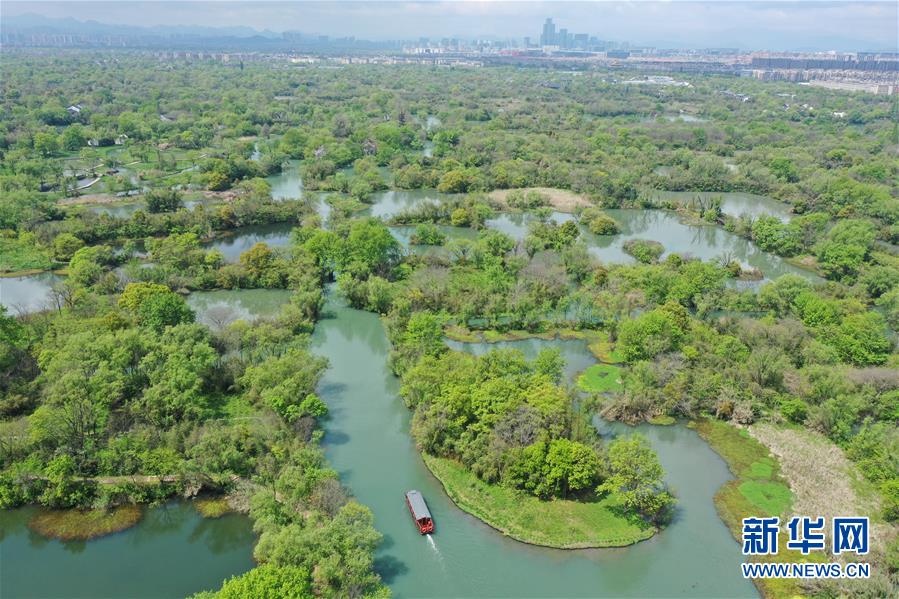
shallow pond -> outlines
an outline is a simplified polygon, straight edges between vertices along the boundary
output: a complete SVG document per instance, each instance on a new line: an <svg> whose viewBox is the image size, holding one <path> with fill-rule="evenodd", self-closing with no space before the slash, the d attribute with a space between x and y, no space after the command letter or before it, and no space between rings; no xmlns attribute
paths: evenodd
<svg viewBox="0 0 899 599"><path fill-rule="evenodd" d="M277 315L284 304L289 302L292 292L288 290L274 289L236 289L230 290L200 291L191 293L187 298L187 303L196 312L196 320L214 329L220 329L239 319L250 322L261 317L271 317Z"/></svg>
<svg viewBox="0 0 899 599"><path fill-rule="evenodd" d="M253 568L252 549L255 540L250 520L246 516L231 514L215 519L206 519L200 516L191 504L184 502L148 509L140 522L127 530L86 542L78 541L63 542L42 537L26 527L27 522L38 508L30 507L0 512L0 597L124 597L181 598L202 590L219 588L226 578Z"/></svg>
<svg viewBox="0 0 899 599"><path fill-rule="evenodd" d="M448 253L445 246L426 245L418 244L412 244L411 240L416 230L416 225L405 225L401 226L390 226L390 233L399 241L402 246L420 254L435 255ZM456 227L445 225L437 225L438 229L445 235L448 241L455 239L477 240L479 232L473 229L466 227Z"/></svg>
<svg viewBox="0 0 899 599"><path fill-rule="evenodd" d="M243 227L203 244L204 248L208 250L215 249L220 251L224 256L226 262L237 262L240 255L257 243L265 243L271 247L283 247L290 244L290 231L298 225L290 223L277 223L277 224Z"/></svg>
<svg viewBox="0 0 899 599"><path fill-rule="evenodd" d="M417 204L428 201L439 202L441 198L453 197L452 194L446 194L432 190L389 190L373 194L373 204L364 211L365 215L387 219Z"/></svg>
<svg viewBox="0 0 899 599"><path fill-rule="evenodd" d="M7 307L9 314L21 314L39 311L53 307L51 303L50 294L54 284L63 280L63 277L50 273L42 273L34 275L17 277L0 277L0 305Z"/></svg>
<svg viewBox="0 0 899 599"><path fill-rule="evenodd" d="M762 216L774 216L785 222L789 221L792 213L789 205L769 197L739 192L680 192L655 190L647 193L654 202L672 201L684 204L697 201L718 198L722 200L721 208L723 213L735 217L745 214L755 218Z"/></svg>
<svg viewBox="0 0 899 599"><path fill-rule="evenodd" d="M635 259L624 251L623 246L628 239L644 239L659 241L665 248L664 257L671 253L678 253L683 256L711 260L727 255L744 265L758 268L767 279L773 279L787 273L797 274L814 281L820 281L819 277L812 272L790 264L778 256L762 251L750 241L715 225L696 225L684 223L676 213L662 210L620 209L608 209L604 212L617 221L622 231L617 235L599 236L591 233L581 225L581 238L586 244L591 254L607 263L636 263ZM530 213L503 213L487 222L488 226L495 228L521 241L527 234L528 224L537 218ZM574 219L572 215L553 211L551 217L557 224Z"/></svg>
<svg viewBox="0 0 899 599"><path fill-rule="evenodd" d="M621 234L613 236L598 236L585 231L581 231L591 252L601 260L614 263L634 263L634 259L623 250L623 243L630 239L643 239L659 241L664 247L665 255L675 253L704 260L713 260L725 255L737 260L743 265L758 268L767 279L773 279L787 273L796 274L812 280L821 280L810 271L794 266L777 256L763 251L750 241L715 225L693 225L682 222L677 214L661 210L611 209L605 212L620 224Z"/></svg>
<svg viewBox="0 0 899 599"><path fill-rule="evenodd" d="M398 380L387 370L388 343L377 315L350 309L331 292L326 308L326 316L316 327L312 341L312 351L329 359L330 366L318 390L330 409L324 441L327 458L358 499L374 511L376 525L386 539L377 556L378 569L397 597L595 597L599 596L682 597L755 597L757 591L740 574L741 549L715 513L712 496L730 477L724 462L692 431L683 427L647 427L644 431L658 452L680 503L674 523L657 537L630 547L618 549L567 551L541 548L512 541L455 507L423 464L409 434L410 413L398 395ZM409 489L421 490L437 523L434 537L421 537L411 521L402 494ZM570 361L575 359L577 342L586 353L582 342L526 341L521 346L531 354L548 344L559 344ZM495 346L466 344L471 351L484 351ZM582 352L571 372L589 361Z"/></svg>
<svg viewBox="0 0 899 599"><path fill-rule="evenodd" d="M147 211L146 201L140 200L130 200L124 197L121 202L101 204L85 204L84 207L89 211L98 214L106 214L118 218L129 218L138 211ZM191 211L198 205L210 206L219 203L218 201L206 199L191 199L187 200L183 200L182 204L185 209Z"/></svg>
<svg viewBox="0 0 899 599"><path fill-rule="evenodd" d="M494 229L501 231L516 240L523 240L527 234L529 224L537 219L533 214L524 212L505 212L499 213L496 217L486 221L486 225ZM555 211L550 214L550 219L560 225L565 222L575 220L574 216L570 214Z"/></svg>

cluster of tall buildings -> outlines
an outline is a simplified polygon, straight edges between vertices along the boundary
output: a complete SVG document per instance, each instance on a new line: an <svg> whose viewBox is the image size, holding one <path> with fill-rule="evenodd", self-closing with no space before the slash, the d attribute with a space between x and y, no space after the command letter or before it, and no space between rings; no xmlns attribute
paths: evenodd
<svg viewBox="0 0 899 599"><path fill-rule="evenodd" d="M547 18L543 26L542 32L540 36L540 46L545 47L555 47L561 49L565 49L586 50L601 44L600 40L585 33L575 33L569 32L567 28L561 28L557 30L552 18Z"/></svg>

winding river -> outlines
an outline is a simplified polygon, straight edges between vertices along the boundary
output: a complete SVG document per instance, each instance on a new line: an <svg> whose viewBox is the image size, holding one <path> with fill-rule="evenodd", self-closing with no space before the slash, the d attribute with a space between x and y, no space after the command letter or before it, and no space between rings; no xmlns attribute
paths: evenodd
<svg viewBox="0 0 899 599"><path fill-rule="evenodd" d="M639 426L657 450L679 503L674 523L653 539L622 549L563 551L530 546L508 539L455 507L422 463L409 435L410 414L398 395L398 382L387 367L389 346L378 316L347 307L332 290L329 294L325 314L312 336L312 350L331 362L319 390L332 412L325 426L324 446L328 459L357 498L372 509L385 540L377 555L377 568L397 597L483 597L702 596L757 597L754 587L739 575L740 549L715 512L712 496L731 477L723 461L692 431L684 427ZM103 594L173 597L220 586L222 579L250 568L253 539L248 518L237 516L205 521L181 503L149 510L146 519L130 530L86 543L62 543L42 539L24 528L30 508L0 513L2 596L68 595L85 596ZM609 211L622 225L622 236L588 239L591 252L608 261L631 261L620 250L620 241L630 237L658 239L670 250L707 258L745 247L739 258L759 267L770 277L781 273L779 260L719 228L687 226L665 211ZM245 291L198 293L189 298L201 321L214 327L238 317L247 319L273 314L288 297L285 292ZM55 275L0 279L0 302L24 313L45 307ZM568 378L594 362L583 342L528 340L495 345L449 343L456 349L479 353L504 345L517 347L531 356L547 345L559 346L566 360ZM289 226L247 230L212 243L231 261L259 240L278 246L289 242ZM434 537L421 537L411 523L402 494L413 487L424 493L438 526ZM381 194L369 213L383 217L427 198L437 197L436 192L390 192ZM520 238L529 217L503 214L489 224ZM596 420L602 435L612 435L629 429ZM394 234L407 244L411 228L394 228ZM468 232L445 229L450 235L468 236ZM571 216L555 214L560 223Z"/></svg>
<svg viewBox="0 0 899 599"><path fill-rule="evenodd" d="M659 453L668 481L678 496L679 506L674 523L654 539L622 549L566 551L529 546L509 539L455 507L425 467L409 435L410 414L398 396L398 380L387 370L388 343L377 315L348 308L333 292L328 299L325 318L317 324L312 343L313 351L328 358L331 363L319 390L331 411L324 440L327 458L356 497L374 511L376 526L386 537L377 557L378 569L397 597L532 597L660 596L756 597L755 588L740 576L740 548L716 514L712 499L718 488L730 478L726 465L693 431L681 426L640 428ZM414 488L424 493L437 526L434 538L422 537L413 526L403 499L403 491ZM583 342L529 340L514 343L531 356L548 344L559 345L568 362L570 374L593 362ZM455 344L461 348L480 353L493 347L485 344ZM623 429L598 422L606 435Z"/></svg>

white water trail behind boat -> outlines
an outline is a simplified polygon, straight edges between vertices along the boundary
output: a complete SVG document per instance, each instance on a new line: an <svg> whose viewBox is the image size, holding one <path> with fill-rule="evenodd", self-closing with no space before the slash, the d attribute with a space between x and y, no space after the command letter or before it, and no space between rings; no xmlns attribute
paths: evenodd
<svg viewBox="0 0 899 599"><path fill-rule="evenodd" d="M430 546L434 553L437 558L438 562L441 566L441 569L445 570L443 558L442 554L437 546L432 534L427 534L429 535L425 535L428 540Z"/></svg>

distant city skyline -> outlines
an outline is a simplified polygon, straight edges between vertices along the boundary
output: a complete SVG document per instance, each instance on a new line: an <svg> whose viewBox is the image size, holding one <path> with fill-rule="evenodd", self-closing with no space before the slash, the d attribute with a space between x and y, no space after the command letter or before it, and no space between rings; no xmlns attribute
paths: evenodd
<svg viewBox="0 0 899 599"><path fill-rule="evenodd" d="M627 41L637 45L690 48L729 47L748 49L839 51L857 50L896 51L898 45L896 24L899 10L895 1L833 2L803 1L781 2L742 1L724 2L671 1L667 2L479 2L475 1L371 2L172 2L84 2L80 1L32 2L10 0L3 3L3 18L32 14L50 18L71 18L83 21L91 20L106 24L139 26L246 28L277 33L288 31L376 40L456 37L466 39L531 39L534 44L541 39L545 20L551 17L558 29L608 40Z"/></svg>

